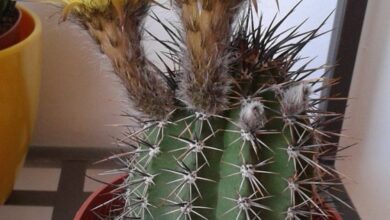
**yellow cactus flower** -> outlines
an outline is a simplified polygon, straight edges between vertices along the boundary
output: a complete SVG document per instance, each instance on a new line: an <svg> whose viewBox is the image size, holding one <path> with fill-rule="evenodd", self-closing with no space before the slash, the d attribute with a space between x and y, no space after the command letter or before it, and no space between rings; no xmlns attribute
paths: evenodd
<svg viewBox="0 0 390 220"><path fill-rule="evenodd" d="M107 12L107 10L114 9L114 10L121 21L123 19L125 7L136 7L144 3L154 3L162 7L162 5L154 0L30 0L32 1L43 2L55 4L61 4L63 8L63 15L62 17L65 21L69 15L73 12L84 14L88 14L92 12Z"/></svg>
<svg viewBox="0 0 390 220"><path fill-rule="evenodd" d="M127 2L127 0L50 0L50 2L55 3L61 3L64 5L63 8L63 20L66 20L68 16L71 12L78 12L82 13L97 12L104 12L112 7L114 7L115 10L120 18L123 14L123 8L124 6Z"/></svg>
<svg viewBox="0 0 390 220"><path fill-rule="evenodd" d="M108 8L109 8L112 2L118 2L123 4L126 1L124 0L62 0L67 6L74 5L78 5L83 7L89 10L104 11Z"/></svg>

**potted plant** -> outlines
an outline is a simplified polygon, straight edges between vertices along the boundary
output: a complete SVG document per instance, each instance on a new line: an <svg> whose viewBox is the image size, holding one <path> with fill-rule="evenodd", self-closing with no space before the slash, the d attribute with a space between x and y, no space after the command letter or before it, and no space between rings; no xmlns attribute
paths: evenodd
<svg viewBox="0 0 390 220"><path fill-rule="evenodd" d="M27 148L36 114L40 81L41 67L41 24L39 19L36 15L26 8L21 6L16 6L15 1L3 0L0 3L0 204L3 204L12 190L13 184L18 170L22 165L27 152Z"/></svg>
<svg viewBox="0 0 390 220"><path fill-rule="evenodd" d="M322 34L319 27L309 31L299 32L300 26L281 31L280 26L294 11L298 4L285 17L266 26L260 19L260 25L254 25L255 13L261 13L256 1L238 0L199 1L195 0L175 0L173 8L180 15L180 24L162 21L156 14L152 17L163 26L170 39L162 40L157 36L149 34L169 50L161 58L163 68L156 65L145 56L141 41L143 37L143 22L152 1L146 0L77 0L64 2L63 15L64 19L71 15L77 18L101 47L101 51L111 59L115 72L127 90L130 99L141 115L127 115L140 125L139 129L130 132L117 141L128 146L129 151L108 158L121 162L123 166L116 171L126 175L91 196L79 211L75 219L155 219L163 220L180 219L247 219L286 220L305 219L342 219L330 204L330 200L343 202L331 193L331 189L339 185L337 171L323 162L332 158L327 153L338 148L337 143L327 142L328 138L338 134L325 131L324 126L341 118L339 115L319 109L318 104L334 99L330 97L318 97L314 95L333 85L336 81L325 77L313 79L307 78L314 72L327 67L309 68L306 62L301 64L299 53L305 45ZM237 17L246 7L247 11L241 19Z"/></svg>

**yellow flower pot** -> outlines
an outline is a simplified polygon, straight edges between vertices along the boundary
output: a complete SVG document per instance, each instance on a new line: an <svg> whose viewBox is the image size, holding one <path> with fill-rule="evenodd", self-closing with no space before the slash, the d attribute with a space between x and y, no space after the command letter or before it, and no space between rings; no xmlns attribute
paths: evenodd
<svg viewBox="0 0 390 220"><path fill-rule="evenodd" d="M16 175L20 167L23 165L32 131L33 125L36 117L39 93L41 69L41 24L38 16L22 6L18 6L23 11L18 33L19 41L13 45L0 51L0 204L3 204L12 190Z"/></svg>

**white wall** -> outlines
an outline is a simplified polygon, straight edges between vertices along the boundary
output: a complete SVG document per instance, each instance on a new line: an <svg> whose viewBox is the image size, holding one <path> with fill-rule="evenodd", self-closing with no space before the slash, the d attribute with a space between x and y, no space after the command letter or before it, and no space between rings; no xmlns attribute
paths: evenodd
<svg viewBox="0 0 390 220"><path fill-rule="evenodd" d="M128 105L120 103L126 100L119 82L112 76L110 64L98 51L97 47L91 40L84 30L69 22L58 24L59 14L59 9L42 4L25 3L39 14L44 24L44 62L43 77L39 115L33 139L33 145L48 146L88 146L101 147L111 146L112 136L120 136L121 129L108 126L106 124L125 123L127 121L119 116L123 110L129 111ZM316 27L336 6L336 0L305 0L286 24L285 28L298 24L306 18L311 18L304 27L304 29ZM302 56L318 57L313 63L313 67L326 63L330 35L326 35L315 41L304 51ZM269 21L277 11L275 1L260 1L261 8L266 12L265 21ZM148 54L155 60L154 52L162 49L156 42L148 41L147 48ZM299 0L281 1L280 15L284 14ZM148 21L147 28L159 36L164 37L163 31L155 23ZM175 15L173 12L159 8L156 12L160 17L172 19ZM328 30L332 28L333 21L331 18L324 30Z"/></svg>
<svg viewBox="0 0 390 220"><path fill-rule="evenodd" d="M363 220L380 220L389 219L390 213L390 137L390 37L389 13L390 9L390 1L386 0L378 0L374 1L369 1L363 32L351 89L350 99L348 103L347 115L349 119L344 124L345 134L358 139L342 138L341 143L346 145L358 142L357 146L343 153L351 157L347 160L338 162L337 167L340 171L346 174L354 180L352 181L346 179L347 189L357 209Z"/></svg>

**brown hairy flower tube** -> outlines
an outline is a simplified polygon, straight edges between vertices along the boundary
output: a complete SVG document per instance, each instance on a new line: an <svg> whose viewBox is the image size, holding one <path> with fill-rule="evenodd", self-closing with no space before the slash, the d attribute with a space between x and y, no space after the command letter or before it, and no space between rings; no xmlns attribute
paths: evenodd
<svg viewBox="0 0 390 220"><path fill-rule="evenodd" d="M180 8L180 15L183 23L186 48L185 53L182 57L183 61L182 73L180 77L179 89L178 94L180 99L185 102L190 109L208 114L215 114L227 108L228 104L228 94L230 90L231 80L228 73L230 64L232 58L228 50L229 44L229 39L231 35L233 22L238 10L245 0L176 0L177 7Z"/></svg>
<svg viewBox="0 0 390 220"><path fill-rule="evenodd" d="M81 6L72 12L88 30L90 34L96 41L100 45L102 52L108 56L112 62L115 72L126 88L129 94L131 100L139 111L154 119L163 120L174 110L174 92L168 86L159 74L156 69L152 67L145 55L141 44L143 20L149 8L149 0L135 0L133 1L128 1L121 9L112 5L104 11L94 11L89 9L85 9Z"/></svg>

